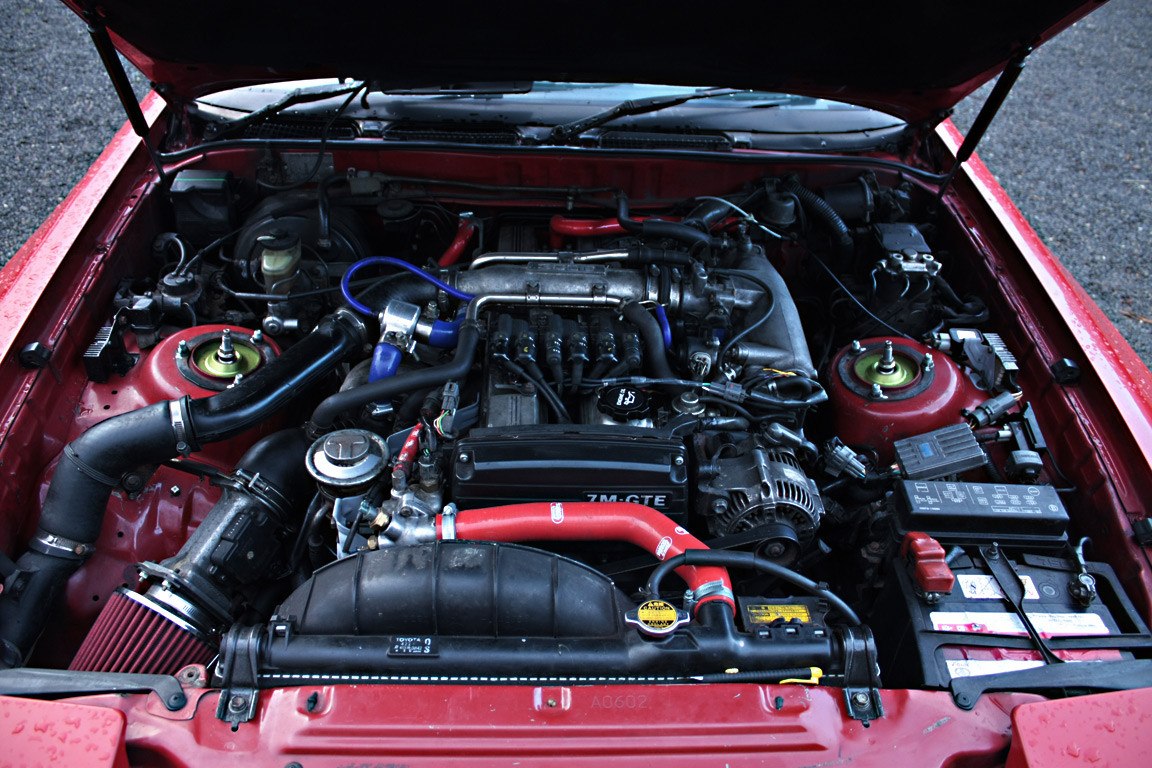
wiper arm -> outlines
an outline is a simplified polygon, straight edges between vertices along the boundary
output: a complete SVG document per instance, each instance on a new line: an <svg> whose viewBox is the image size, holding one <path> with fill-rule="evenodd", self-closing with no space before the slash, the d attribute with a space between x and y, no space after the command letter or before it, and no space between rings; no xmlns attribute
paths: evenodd
<svg viewBox="0 0 1152 768"><path fill-rule="evenodd" d="M597 127L621 117L645 114L676 106L693 100L744 93L742 89L722 88L703 90L688 94L671 96L659 96L622 102L608 109L569 123L554 126L545 140L544 144L563 144L587 130Z"/></svg>
<svg viewBox="0 0 1152 768"><path fill-rule="evenodd" d="M116 673L30 668L0 669L0 695L48 698L88 695L109 692L123 693L149 691L156 693L169 711L175 711L184 707L188 700L179 681L171 675L129 673Z"/></svg>
<svg viewBox="0 0 1152 768"><path fill-rule="evenodd" d="M316 86L294 89L277 101L239 118L229 121L218 127L215 134L216 138L242 130L248 126L266 119L277 113L296 105L315 102L346 95L363 87L363 83L359 82L337 88L326 86Z"/></svg>

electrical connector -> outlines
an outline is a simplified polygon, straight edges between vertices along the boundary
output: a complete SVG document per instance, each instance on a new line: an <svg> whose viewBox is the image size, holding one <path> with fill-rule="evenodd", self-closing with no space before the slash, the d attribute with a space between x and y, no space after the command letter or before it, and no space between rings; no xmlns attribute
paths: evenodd
<svg viewBox="0 0 1152 768"><path fill-rule="evenodd" d="M867 473L866 466L855 452L838 438L834 438L825 444L825 457L824 468L827 473L834 477L844 475L861 479L865 478Z"/></svg>

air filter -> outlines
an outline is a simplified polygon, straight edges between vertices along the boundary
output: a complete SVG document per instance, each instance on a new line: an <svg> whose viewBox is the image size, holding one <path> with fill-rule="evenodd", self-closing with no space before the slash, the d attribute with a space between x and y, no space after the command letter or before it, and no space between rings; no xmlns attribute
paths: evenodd
<svg viewBox="0 0 1152 768"><path fill-rule="evenodd" d="M112 594L70 665L71 670L125 673L173 674L188 664L206 664L215 656L215 650L200 638L194 627L165 606L155 602L149 597L120 587Z"/></svg>

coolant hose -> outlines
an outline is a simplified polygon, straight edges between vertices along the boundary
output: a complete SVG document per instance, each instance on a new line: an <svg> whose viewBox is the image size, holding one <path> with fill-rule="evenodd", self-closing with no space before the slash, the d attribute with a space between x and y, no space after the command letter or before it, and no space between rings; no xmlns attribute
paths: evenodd
<svg viewBox="0 0 1152 768"><path fill-rule="evenodd" d="M850 256L854 246L848 227L843 220L829 204L815 193L802 185L794 177L783 180L783 185L786 190L796 196L807 211L816 218L820 219L831 232L835 246L842 257Z"/></svg>
<svg viewBox="0 0 1152 768"><path fill-rule="evenodd" d="M132 485L142 487L148 471L160 463L209 443L234 437L261 423L331 373L339 363L360 352L368 333L362 322L345 309L323 319L312 333L227 391L205 398L161 402L112 417L94 426L66 446L54 472L40 515L37 532L17 564L20 571L0 596L0 663L11 666L22 663L37 639L68 578L88 559L100 534L108 498L130 473L138 473Z"/></svg>
<svg viewBox="0 0 1152 768"><path fill-rule="evenodd" d="M450 362L441 365L410 371L333 394L319 404L312 415L310 429L316 435L331 429L335 421L341 414L374 402L382 402L402 393L408 393L465 377L473 365L479 340L479 329L473 324L466 323L461 327L454 357Z"/></svg>
<svg viewBox="0 0 1152 768"><path fill-rule="evenodd" d="M438 261L439 267L448 267L458 263L471 239L476 227L470 216L462 216L457 232L452 242Z"/></svg>
<svg viewBox="0 0 1152 768"><path fill-rule="evenodd" d="M538 502L459 511L446 520L444 516L437 517L437 538L511 542L534 541L626 541L644 549L664 562L690 549L704 549L705 545L662 513L644 505L620 502ZM697 606L710 601L721 601L734 608L732 585L724 567L680 566L675 570L698 596Z"/></svg>

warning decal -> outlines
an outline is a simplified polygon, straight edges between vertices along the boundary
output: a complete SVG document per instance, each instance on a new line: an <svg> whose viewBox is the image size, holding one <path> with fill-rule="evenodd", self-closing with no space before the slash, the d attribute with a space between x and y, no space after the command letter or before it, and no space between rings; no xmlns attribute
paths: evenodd
<svg viewBox="0 0 1152 768"><path fill-rule="evenodd" d="M678 614L674 606L662 600L649 600L640 606L637 613L637 618L640 624L651 630L665 630L674 625L678 618Z"/></svg>
<svg viewBox="0 0 1152 768"><path fill-rule="evenodd" d="M747 605L747 613L750 622L754 624L768 624L781 619L785 621L797 620L804 623L811 622L811 616L809 608L803 605L778 604L780 605Z"/></svg>
<svg viewBox="0 0 1152 768"><path fill-rule="evenodd" d="M1010 613L988 612L931 612L930 617L933 629L937 631L983 634L1028 635L1025 626L1017 615ZM1100 615L1092 613L1077 614L1065 613L1036 613L1029 612L1028 616L1038 632L1044 637L1061 636L1086 636L1107 635L1111 634Z"/></svg>
<svg viewBox="0 0 1152 768"><path fill-rule="evenodd" d="M959 574L957 578L964 596L969 599L1006 599L1002 589L993 576L984 574ZM1031 577L1025 575L1021 577L1025 587L1025 599L1034 600L1039 600L1040 596Z"/></svg>

